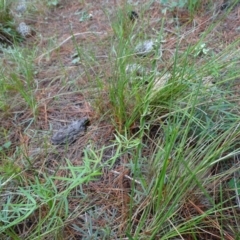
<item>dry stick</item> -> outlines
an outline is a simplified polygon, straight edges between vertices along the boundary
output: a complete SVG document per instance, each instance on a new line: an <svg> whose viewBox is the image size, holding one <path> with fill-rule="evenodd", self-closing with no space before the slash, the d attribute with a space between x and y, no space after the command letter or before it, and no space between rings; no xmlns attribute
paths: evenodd
<svg viewBox="0 0 240 240"><path fill-rule="evenodd" d="M48 118L47 109L47 105L45 102L44 106L44 110L45 122L46 127L47 125Z"/></svg>
<svg viewBox="0 0 240 240"><path fill-rule="evenodd" d="M124 177L132 181L133 181L138 184L141 185L141 182L138 181L134 179L127 175L124 175ZM111 170L111 172L116 174L118 175L122 174L116 171L112 170Z"/></svg>
<svg viewBox="0 0 240 240"><path fill-rule="evenodd" d="M59 44L59 45L45 53L44 53L38 57L37 57L36 61L38 61L38 65L39 63L44 56L52 52L60 47L65 43L74 37L75 37L87 34L103 34L106 32L84 32L82 33L76 33L70 36Z"/></svg>
<svg viewBox="0 0 240 240"><path fill-rule="evenodd" d="M181 234L172 222L168 217L168 220L175 230L179 235L179 238L180 236L182 240L184 240L184 239Z"/></svg>

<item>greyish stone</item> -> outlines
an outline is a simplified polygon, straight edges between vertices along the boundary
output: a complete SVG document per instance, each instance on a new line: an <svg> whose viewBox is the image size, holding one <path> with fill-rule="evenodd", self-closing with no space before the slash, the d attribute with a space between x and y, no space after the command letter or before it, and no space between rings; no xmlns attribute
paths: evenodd
<svg viewBox="0 0 240 240"><path fill-rule="evenodd" d="M22 14L22 13L26 12L27 9L26 2L25 0L21 0L20 2L19 0L19 3L16 8L17 13Z"/></svg>
<svg viewBox="0 0 240 240"><path fill-rule="evenodd" d="M131 74L135 73L137 76L140 76L147 72L147 71L144 67L139 64L133 63L135 64L128 64L125 69L126 73Z"/></svg>
<svg viewBox="0 0 240 240"><path fill-rule="evenodd" d="M145 41L144 41L140 43L136 46L134 52L135 50L135 53L139 56L145 56L150 54L153 53L154 49L154 47L155 45L153 40L147 40Z"/></svg>
<svg viewBox="0 0 240 240"><path fill-rule="evenodd" d="M32 31L30 27L31 26L28 26L25 22L21 22L18 27L17 30L22 36L23 37L28 37L32 35Z"/></svg>
<svg viewBox="0 0 240 240"><path fill-rule="evenodd" d="M62 128L61 128L52 136L51 141L53 145L59 145L68 143L69 144L73 143L78 138L81 136L83 136L86 130L87 124L89 121L89 119L85 117L86 118L84 118L74 121L70 124Z"/></svg>
<svg viewBox="0 0 240 240"><path fill-rule="evenodd" d="M135 54L138 56L144 57L153 54L155 51L157 54L159 59L162 55L162 51L161 44L159 44L165 42L165 40L161 40L158 44L158 40L145 40L147 41L140 42L134 49Z"/></svg>

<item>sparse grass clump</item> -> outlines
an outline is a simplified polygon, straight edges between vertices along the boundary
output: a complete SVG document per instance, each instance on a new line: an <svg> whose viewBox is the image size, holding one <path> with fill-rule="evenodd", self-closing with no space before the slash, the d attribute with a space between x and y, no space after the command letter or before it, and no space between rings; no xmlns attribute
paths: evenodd
<svg viewBox="0 0 240 240"><path fill-rule="evenodd" d="M14 22L14 20L13 16L10 12L11 1L0 0L0 42L2 46L11 45L15 42L18 42L22 40L21 36L20 35L17 31L17 28Z"/></svg>

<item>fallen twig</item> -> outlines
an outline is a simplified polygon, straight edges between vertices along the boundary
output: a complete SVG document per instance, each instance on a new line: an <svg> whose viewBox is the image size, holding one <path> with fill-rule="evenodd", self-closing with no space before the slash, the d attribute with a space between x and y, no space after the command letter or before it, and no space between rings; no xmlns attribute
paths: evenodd
<svg viewBox="0 0 240 240"><path fill-rule="evenodd" d="M141 182L138 181L134 179L127 175L125 175L123 176L132 181L133 181L138 184L141 185ZM111 171L111 172L117 174L117 175L121 175L122 174L116 171L112 170Z"/></svg>

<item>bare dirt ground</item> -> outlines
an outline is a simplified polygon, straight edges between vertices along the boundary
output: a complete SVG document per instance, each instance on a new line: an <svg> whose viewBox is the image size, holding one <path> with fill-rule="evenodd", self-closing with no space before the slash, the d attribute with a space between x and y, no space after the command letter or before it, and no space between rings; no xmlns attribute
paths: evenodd
<svg viewBox="0 0 240 240"><path fill-rule="evenodd" d="M22 46L30 49L37 44L39 51L34 63L35 69L35 82L38 86L35 95L38 105L37 119L26 132L22 131L33 114L28 110L17 115L17 122L26 123L17 128L12 138L16 143L26 149L26 155L34 158L33 168L39 170L43 174L49 174L53 173L57 176L66 176L64 170L59 170L59 166L66 164L64 159L69 158L75 167L82 164L83 149L90 145L97 149L110 144L113 138L114 128L112 123L104 113L108 106L103 107L102 112L98 101L99 95L97 89L100 75L102 83L112 77L111 66L109 59L111 48L110 42L114 35L111 23L116 17L118 9L123 8L125 1L103 1L99 0L89 1L66 1L60 1L59 5L48 10L42 6L42 10L39 15L34 15L23 20L35 29L37 35L27 39ZM224 21L220 20L228 10L221 10L221 3L217 3L210 6L207 0L192 17L187 11L168 11L166 15L162 13L163 6L156 2L146 8L148 1L142 0L133 6L133 10L139 14L137 29L143 29L150 39L161 29L163 17L165 18L164 27L163 61L159 68L170 65L169 59L173 56L180 38L181 42L179 51L184 52L190 44L194 44L199 41L203 32L215 21L219 21L209 35L206 40L207 46L217 53L239 38L240 32L240 8L239 4L230 11ZM119 160L115 167L117 173L106 171L101 179L85 187L92 197L91 201L100 212L95 217L94 227L104 227L106 223L102 215L107 214L112 223L112 227L116 233L116 236L120 236L125 227L128 211L130 182L123 175L131 175L126 167L122 163L128 163L128 155ZM90 122L86 135L78 140L67 149L60 146L53 147L49 142L52 132L60 127L72 121L83 117L90 117ZM73 224L81 228L83 224L81 209L76 208L81 202L76 192L69 201L70 211L79 211L79 217L71 219L64 230L65 239L82 239L78 232L72 229ZM77 64L73 63L72 55L77 51L76 44L86 51L82 53L85 57L89 57L89 65L82 64L80 60ZM82 11L92 15L91 19L79 21ZM105 159L110 158L115 149L108 149L104 154ZM96 56L97 61L91 61L91 52ZM173 18L178 17L178 24ZM107 90L101 94L107 94Z"/></svg>

